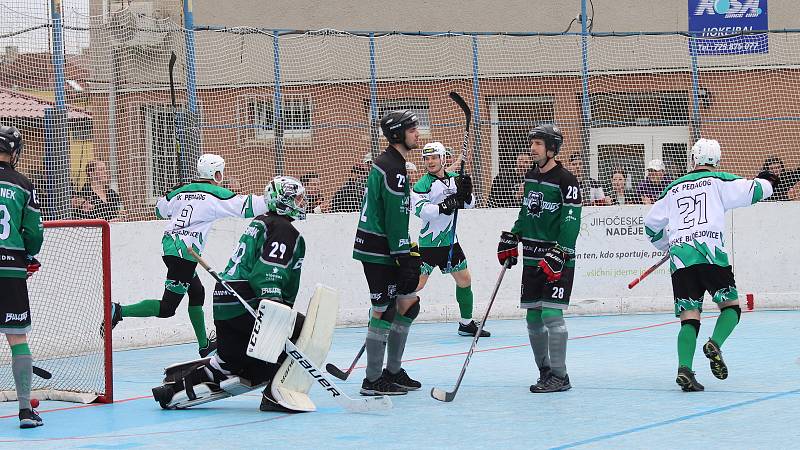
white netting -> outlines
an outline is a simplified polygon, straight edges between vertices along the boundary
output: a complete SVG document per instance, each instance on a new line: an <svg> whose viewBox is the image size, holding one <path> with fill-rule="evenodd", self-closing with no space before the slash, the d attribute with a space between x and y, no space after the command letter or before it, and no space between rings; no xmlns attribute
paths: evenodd
<svg viewBox="0 0 800 450"><path fill-rule="evenodd" d="M32 327L27 339L36 365L52 373L52 378L47 380L37 376L33 377L32 389L36 398L90 402L102 395L107 399L112 394L106 390L110 385L110 366L106 364L105 354L107 342L101 335L100 328L103 322L106 299L104 295L103 228L96 226L62 226L57 222L46 222L44 244L38 257L42 268L28 280ZM0 345L0 399L15 399L15 386L11 370L11 355L8 345Z"/></svg>
<svg viewBox="0 0 800 450"><path fill-rule="evenodd" d="M652 160L662 160L667 179L683 174L690 167L690 145L698 136L719 139L723 149L722 169L746 176L756 175L768 157L780 159L785 169L780 198L800 198L800 188L794 188L800 155L794 147L800 135L800 33L770 33L768 54L691 57L689 37L678 34L622 36L595 35L587 38L585 71L581 36L439 35L359 35L330 31L278 35L257 29L183 30L178 2L156 2L91 17L71 8L64 12L64 82L60 81L49 43L57 41L47 15L0 7L0 47L6 48L0 72L0 93L9 105L28 102L30 114L11 107L0 108L0 119L23 127L28 145L21 165L45 194L46 214L116 217L114 201L100 202L93 211L71 203L86 181L84 166L94 157L107 162L112 187L121 194L123 220L153 219L153 201L180 180L192 176L197 155L213 151L226 157L228 185L239 192L260 192L267 180L279 173L298 177L316 172L324 211L355 211L359 206L368 153L377 154L386 144L375 123L387 109L412 108L418 111L425 140L438 140L459 152L464 118L446 94L456 89L475 111L467 168L473 175L480 206L516 206L517 154L526 150L526 132L538 122L556 122L567 140L559 158L566 163L578 154L589 203L589 187L595 188L595 202L602 203L598 189L610 195L612 170L622 167L629 200L638 200L636 190ZM174 72L177 106L171 105L168 67L171 53L178 55ZM54 94L63 83L66 121ZM83 190L84 197L103 190L102 175L95 189ZM45 97L50 108L36 106ZM411 160L422 170L417 153ZM183 157L176 158L176 139Z"/></svg>

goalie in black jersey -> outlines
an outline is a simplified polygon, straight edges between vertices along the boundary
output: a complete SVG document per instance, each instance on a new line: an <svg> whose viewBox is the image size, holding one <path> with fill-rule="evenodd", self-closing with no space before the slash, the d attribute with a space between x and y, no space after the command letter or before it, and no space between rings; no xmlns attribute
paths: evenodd
<svg viewBox="0 0 800 450"><path fill-rule="evenodd" d="M164 409L180 409L239 394L264 386L261 411L311 412L316 408L307 395L312 379L291 360L284 362L283 344L288 336L315 364L321 364L328 352L338 309L338 301L330 289L319 287L311 301L305 315L292 310L298 290L305 250L305 241L293 224L295 220L305 220L305 189L299 181L290 177L276 177L266 187L265 196L268 212L255 218L242 235L226 267L220 275L252 308L259 311L258 327L255 319L234 294L217 282L214 291L214 321L217 332L217 353L209 358L177 364L167 368L164 384L153 389L154 397ZM275 362L268 362L257 357L261 343L275 348ZM286 334L275 331L290 320ZM264 299L269 300L268 305L261 304ZM266 333L269 342L262 342Z"/></svg>
<svg viewBox="0 0 800 450"><path fill-rule="evenodd" d="M511 232L503 231L498 248L498 259L502 265L508 261L509 267L516 264L518 256L517 246L522 240L523 248L523 268L521 294L521 308L527 309L526 319L529 337L539 372L539 380L529 388L532 393L544 393L565 391L571 388L565 362L568 335L562 312L568 307L573 283L575 262L575 245L580 227L581 213L581 197L579 184L575 176L554 159L563 144L563 136L557 127L550 125L540 125L530 131L528 135L532 159L536 165L525 174L523 203Z"/></svg>
<svg viewBox="0 0 800 450"><path fill-rule="evenodd" d="M26 177L14 169L24 144L18 128L0 125L0 312L0 333L4 333L11 349L11 370L15 383L16 393L19 404L20 428L34 428L43 424L42 419L32 407L30 402L33 362L27 339L27 334L31 328L31 318L26 279L39 269L39 263L34 257L40 250L43 240L43 227L37 197L32 184Z"/></svg>

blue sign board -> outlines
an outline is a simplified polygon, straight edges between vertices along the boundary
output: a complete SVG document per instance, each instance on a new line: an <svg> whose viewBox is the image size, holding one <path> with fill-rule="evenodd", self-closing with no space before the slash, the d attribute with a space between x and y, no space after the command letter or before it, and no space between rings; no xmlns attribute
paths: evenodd
<svg viewBox="0 0 800 450"><path fill-rule="evenodd" d="M698 55L721 55L763 53L768 53L768 35L764 33L751 34L752 31L768 30L767 0L688 0L688 16L689 30L695 38L690 42L690 46L694 45Z"/></svg>

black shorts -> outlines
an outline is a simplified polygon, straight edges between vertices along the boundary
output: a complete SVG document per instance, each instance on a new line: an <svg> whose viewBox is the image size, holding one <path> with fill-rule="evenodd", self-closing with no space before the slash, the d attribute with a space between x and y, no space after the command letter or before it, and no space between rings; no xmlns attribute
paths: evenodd
<svg viewBox="0 0 800 450"><path fill-rule="evenodd" d="M9 334L27 334L31 328L31 317L27 285L27 280L24 278L12 278L0 277L0 333Z"/></svg>
<svg viewBox="0 0 800 450"><path fill-rule="evenodd" d="M202 283L196 273L197 262L170 255L163 255L162 259L167 269L167 273L165 285L165 291L161 301L171 301L176 302L175 307L182 299L185 294L189 293L189 306L202 306L204 301L205 293Z"/></svg>
<svg viewBox="0 0 800 450"><path fill-rule="evenodd" d="M569 305L574 276L574 267L565 267L559 280L553 283L547 283L546 276L538 266L529 266L525 265L523 269L521 295L521 309L544 308L566 309Z"/></svg>
<svg viewBox="0 0 800 450"><path fill-rule="evenodd" d="M421 270L421 274L425 275L429 275L433 272L434 268L438 266L441 272L445 274L465 270L467 266L466 258L459 243L453 245L453 256L448 267L448 259L450 248L449 246L443 247L421 247L420 250L422 262Z"/></svg>
<svg viewBox="0 0 800 450"><path fill-rule="evenodd" d="M249 312L227 320L214 320L217 336L217 352L222 368L255 384L259 384L271 380L287 356L284 352L279 358L277 363L270 363L247 356L246 352L255 321L254 317ZM305 316L298 314L291 340L296 342L300 334ZM221 285L216 286L224 290Z"/></svg>
<svg viewBox="0 0 800 450"><path fill-rule="evenodd" d="M398 271L397 267L381 264L362 262L364 273L366 277L370 292L370 300L374 311L380 312L384 312L396 298L397 294L397 283Z"/></svg>
<svg viewBox="0 0 800 450"><path fill-rule="evenodd" d="M731 266L721 267L714 264L697 264L677 270L671 274L675 306L675 316L678 317L682 311L693 310L703 311L703 299L706 291L710 294L714 303L720 303L739 299Z"/></svg>

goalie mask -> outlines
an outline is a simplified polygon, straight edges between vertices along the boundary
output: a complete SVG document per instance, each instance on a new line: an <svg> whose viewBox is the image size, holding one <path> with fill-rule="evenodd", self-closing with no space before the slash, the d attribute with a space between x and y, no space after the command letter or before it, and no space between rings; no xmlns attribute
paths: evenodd
<svg viewBox="0 0 800 450"><path fill-rule="evenodd" d="M20 131L15 126L0 126L0 152L10 154L11 156L11 164L13 168L16 164L23 147L23 143Z"/></svg>
<svg viewBox="0 0 800 450"><path fill-rule="evenodd" d="M199 179L206 179L215 181L220 184L223 180L224 176L225 161L221 156L213 154L203 154L198 160L197 167ZM221 175L218 181L215 176L218 171Z"/></svg>
<svg viewBox="0 0 800 450"><path fill-rule="evenodd" d="M692 146L692 155L695 165L708 165L716 167L718 166L721 159L721 148L717 140L701 138Z"/></svg>
<svg viewBox="0 0 800 450"><path fill-rule="evenodd" d="M266 187L264 196L267 207L269 211L298 220L304 220L306 217L306 208L305 189L301 182L293 177L283 176L279 176L274 178Z"/></svg>

